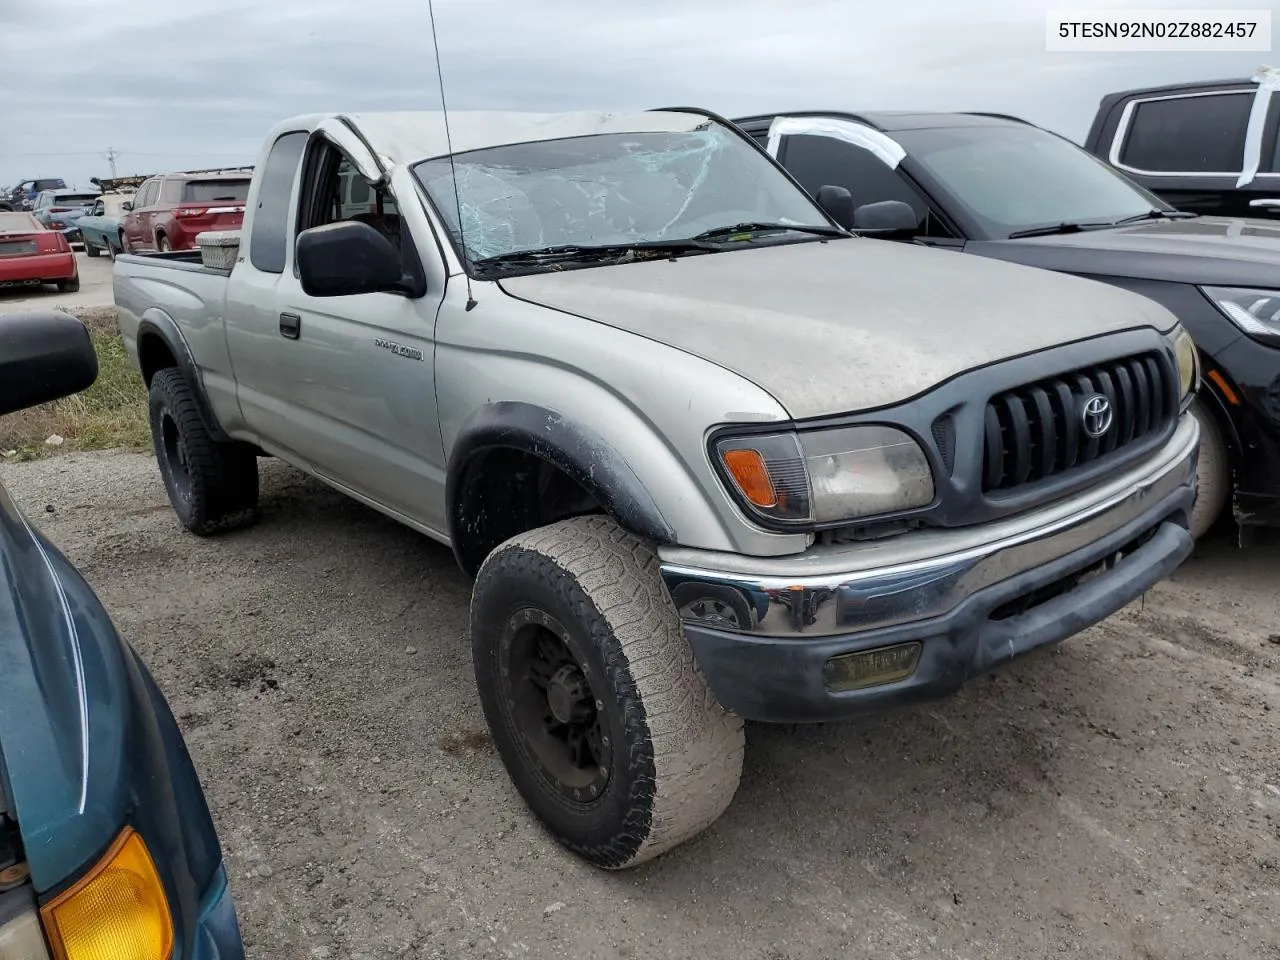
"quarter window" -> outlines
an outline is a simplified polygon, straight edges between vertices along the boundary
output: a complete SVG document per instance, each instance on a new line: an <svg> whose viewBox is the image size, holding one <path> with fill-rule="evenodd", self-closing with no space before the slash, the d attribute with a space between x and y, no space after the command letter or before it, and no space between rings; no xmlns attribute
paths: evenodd
<svg viewBox="0 0 1280 960"><path fill-rule="evenodd" d="M1251 90L1236 93L1178 97L1138 102L1133 112L1119 159L1123 165L1138 170L1169 173L1237 173L1242 170L1245 133L1254 98Z"/></svg>
<svg viewBox="0 0 1280 960"><path fill-rule="evenodd" d="M256 269L269 273L282 273L286 262L289 225L289 204L295 178L308 135L304 130L285 134L276 140L262 168L256 208L253 213L252 230L250 237L250 261Z"/></svg>

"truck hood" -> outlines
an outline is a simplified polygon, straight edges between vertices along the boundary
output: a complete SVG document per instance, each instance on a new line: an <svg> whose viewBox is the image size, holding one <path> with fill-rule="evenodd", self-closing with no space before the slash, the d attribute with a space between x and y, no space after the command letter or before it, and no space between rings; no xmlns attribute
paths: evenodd
<svg viewBox="0 0 1280 960"><path fill-rule="evenodd" d="M852 238L824 242L806 242L502 279L501 286L509 295L648 337L730 369L766 390L796 419L863 410L904 401L970 369L1066 343L1147 325L1167 332L1176 323L1170 313L1152 301L1114 287L1075 277L935 250L870 239Z"/></svg>
<svg viewBox="0 0 1280 960"><path fill-rule="evenodd" d="M1280 287L1280 224L1264 220L1202 216L1192 219L1154 221L1123 227L1052 236L996 241L974 241L965 247L970 253L1079 274L1207 285Z"/></svg>

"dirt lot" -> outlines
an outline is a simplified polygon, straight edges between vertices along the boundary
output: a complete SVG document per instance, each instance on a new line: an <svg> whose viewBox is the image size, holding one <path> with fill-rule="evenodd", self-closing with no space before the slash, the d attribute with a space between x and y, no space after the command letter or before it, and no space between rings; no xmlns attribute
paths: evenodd
<svg viewBox="0 0 1280 960"><path fill-rule="evenodd" d="M178 715L215 810L251 958L514 957L685 957L766 960L837 958L1280 958L1280 537L1238 552L1225 542L1208 543L1169 583L1090 632L974 684L955 699L858 723L802 728L749 727L744 784L725 818L695 842L634 871L608 875L584 866L551 843L518 802L485 735L465 640L468 586L446 550L272 461L264 464L264 520L257 528L206 542L179 532L149 457L108 452L0 466L0 477L33 519L82 569L129 640L145 655Z"/></svg>

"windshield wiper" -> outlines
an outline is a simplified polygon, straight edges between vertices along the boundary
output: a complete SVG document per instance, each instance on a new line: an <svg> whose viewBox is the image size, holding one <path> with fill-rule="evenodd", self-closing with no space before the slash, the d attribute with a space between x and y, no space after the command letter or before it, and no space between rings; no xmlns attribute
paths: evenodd
<svg viewBox="0 0 1280 960"><path fill-rule="evenodd" d="M1127 217L1114 221L1113 225L1117 226L1159 219L1181 219L1196 218L1196 214L1190 212L1173 210L1171 211L1152 209L1143 213Z"/></svg>
<svg viewBox="0 0 1280 960"><path fill-rule="evenodd" d="M1055 224L1015 231L1009 234L1008 239L1075 233L1093 229L1109 228L1115 224L1108 221L1098 222L1072 222L1068 221Z"/></svg>
<svg viewBox="0 0 1280 960"><path fill-rule="evenodd" d="M710 241L729 237L740 234L746 234L773 231L794 231L822 236L839 237L851 236L848 232L842 229L827 226L762 222L747 222L710 229L690 238L695 241Z"/></svg>
<svg viewBox="0 0 1280 960"><path fill-rule="evenodd" d="M481 270L505 266L542 265L575 260L593 260L623 257L632 252L660 252L670 254L694 252L716 252L716 247L693 240L654 240L615 244L593 245L564 244L535 249L513 251L486 257L473 261L473 266Z"/></svg>

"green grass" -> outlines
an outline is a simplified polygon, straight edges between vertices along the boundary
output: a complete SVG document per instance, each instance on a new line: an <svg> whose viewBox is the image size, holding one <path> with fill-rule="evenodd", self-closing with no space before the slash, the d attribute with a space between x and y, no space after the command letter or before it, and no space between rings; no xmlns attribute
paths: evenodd
<svg viewBox="0 0 1280 960"><path fill-rule="evenodd" d="M120 337L114 308L80 310L75 313L88 327L98 356L99 370L95 383L79 394L0 418L0 455L6 460L31 460L62 452L119 448L142 451L150 447L145 384L131 364ZM48 445L46 439L55 434L64 438L62 445Z"/></svg>

